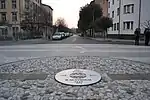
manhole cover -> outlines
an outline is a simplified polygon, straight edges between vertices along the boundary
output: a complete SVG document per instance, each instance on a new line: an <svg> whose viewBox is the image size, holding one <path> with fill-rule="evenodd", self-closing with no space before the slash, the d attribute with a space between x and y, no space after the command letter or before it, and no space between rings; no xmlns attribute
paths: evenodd
<svg viewBox="0 0 150 100"><path fill-rule="evenodd" d="M60 72L55 75L55 79L59 82L64 84L71 85L79 86L86 85L90 85L98 82L102 79L101 78L100 74L94 71L81 69L70 69L68 70L64 70Z"/></svg>

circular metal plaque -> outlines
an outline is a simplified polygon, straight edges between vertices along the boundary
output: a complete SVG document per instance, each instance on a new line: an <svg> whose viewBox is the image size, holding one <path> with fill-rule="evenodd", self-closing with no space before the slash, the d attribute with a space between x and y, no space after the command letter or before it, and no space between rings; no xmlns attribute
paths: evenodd
<svg viewBox="0 0 150 100"><path fill-rule="evenodd" d="M100 74L96 72L91 70L77 69L68 69L70 70L65 70L60 72L55 75L55 79L59 82L64 84L71 85L79 86L86 85L90 85L98 82L102 79L101 78Z"/></svg>

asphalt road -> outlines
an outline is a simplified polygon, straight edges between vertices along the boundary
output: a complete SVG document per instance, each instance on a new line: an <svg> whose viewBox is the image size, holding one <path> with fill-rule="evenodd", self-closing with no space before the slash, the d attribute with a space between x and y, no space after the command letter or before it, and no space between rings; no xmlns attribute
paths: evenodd
<svg viewBox="0 0 150 100"><path fill-rule="evenodd" d="M141 46L127 45L108 44L103 44L99 42L94 40L90 40L85 38L74 35L74 36L68 38L63 40L57 41L50 41L49 43L43 44L29 44L31 45L25 44L14 45L4 46L0 46L0 64L21 60L32 58L46 57L57 56L95 56L108 57L126 59L136 61L138 61L148 63L150 64L150 47Z"/></svg>
<svg viewBox="0 0 150 100"><path fill-rule="evenodd" d="M82 37L78 36L79 35L75 35L73 36L72 36L68 38L64 39L60 41L56 40L56 41L49 42L49 43L54 44L100 44L100 42L99 42L95 40L96 41Z"/></svg>

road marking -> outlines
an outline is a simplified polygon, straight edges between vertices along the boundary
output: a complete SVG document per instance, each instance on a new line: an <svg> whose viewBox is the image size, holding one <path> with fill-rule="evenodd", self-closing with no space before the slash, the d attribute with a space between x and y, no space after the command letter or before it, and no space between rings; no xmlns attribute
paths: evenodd
<svg viewBox="0 0 150 100"><path fill-rule="evenodd" d="M116 53L120 52L135 53L149 53L150 55L150 51L148 50L132 50L134 51L129 50L115 49L106 50L92 49L91 50L89 49L90 50L80 47L82 48L80 48L76 49L78 48L74 49L73 48L71 49L70 49L66 48L68 49L63 48L59 48L49 49L6 49L0 50L0 51L4 52L8 52L8 51L12 52L21 51L77 51L92 52L103 52L101 53L106 52L112 52Z"/></svg>
<svg viewBox="0 0 150 100"><path fill-rule="evenodd" d="M81 51L80 53L85 53L85 51Z"/></svg>
<svg viewBox="0 0 150 100"><path fill-rule="evenodd" d="M73 47L71 46L76 47L74 46L82 48L80 47L83 46L81 47L86 47L101 48L107 48L105 47L113 48L117 48L115 49L120 48L134 48L139 49L137 48L144 49L150 49L150 46L140 46L126 45L117 45L113 44L115 45L109 44L38 44L34 45L36 44L32 45L33 44L29 45L19 45L15 46L17 45L9 46L0 46L0 48L9 48L7 49L12 48L46 48L61 47ZM60 41L54 41L54 42L58 43L56 42L62 42Z"/></svg>
<svg viewBox="0 0 150 100"><path fill-rule="evenodd" d="M76 41L76 38L75 38L71 41L74 42Z"/></svg>
<svg viewBox="0 0 150 100"><path fill-rule="evenodd" d="M84 48L80 46L76 46L73 48L76 48L81 49L80 53L84 53L89 51Z"/></svg>

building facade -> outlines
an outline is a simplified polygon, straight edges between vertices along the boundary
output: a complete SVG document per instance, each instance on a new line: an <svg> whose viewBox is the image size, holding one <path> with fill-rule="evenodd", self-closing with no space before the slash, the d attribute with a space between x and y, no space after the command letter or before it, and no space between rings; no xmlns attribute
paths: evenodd
<svg viewBox="0 0 150 100"><path fill-rule="evenodd" d="M142 27L144 22L146 22L146 20L150 20L150 10L149 10L150 8L149 3L150 5L150 0L108 0L108 13L109 17L113 19L113 27L108 30L108 35L134 35L134 33L135 29L140 27L141 29L142 34L144 30L144 27Z"/></svg>
<svg viewBox="0 0 150 100"><path fill-rule="evenodd" d="M108 16L108 0L95 0L95 3L100 5L102 9L103 15L104 16Z"/></svg>
<svg viewBox="0 0 150 100"><path fill-rule="evenodd" d="M22 31L21 28L20 24L23 19L24 19L23 14L27 9L31 9L36 8L38 10L39 7L40 9L41 1L42 0L0 0L0 36L9 37L13 37L11 38L15 37L16 33L18 33Z"/></svg>
<svg viewBox="0 0 150 100"><path fill-rule="evenodd" d="M43 27L43 37L47 39L52 39L53 29L53 8L52 10L51 6L44 4L42 4L41 7L42 11L41 12L41 22L43 19L43 23L44 21L46 25Z"/></svg>

